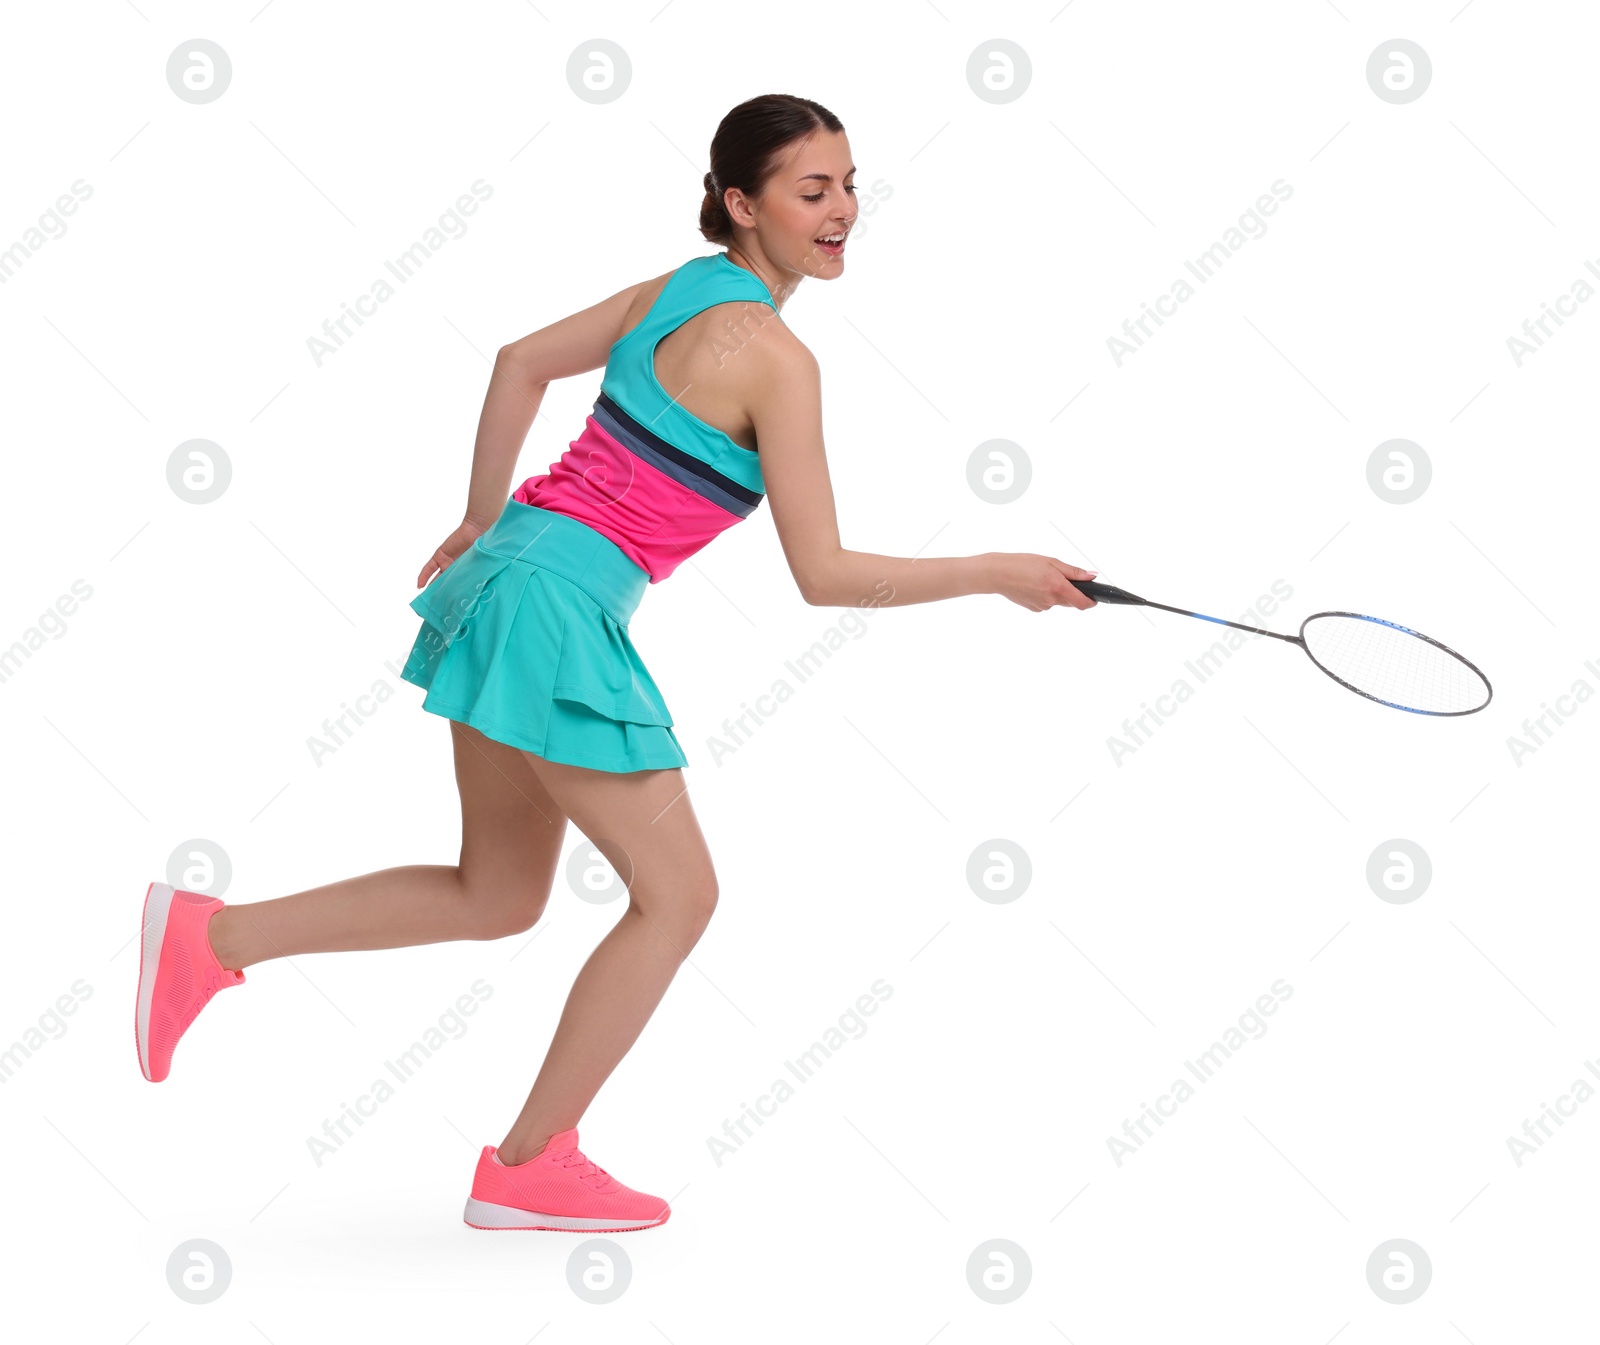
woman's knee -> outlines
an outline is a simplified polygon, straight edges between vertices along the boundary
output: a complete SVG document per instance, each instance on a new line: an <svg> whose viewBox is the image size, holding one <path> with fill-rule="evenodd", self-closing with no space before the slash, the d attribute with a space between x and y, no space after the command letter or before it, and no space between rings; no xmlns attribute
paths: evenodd
<svg viewBox="0 0 1600 1345"><path fill-rule="evenodd" d="M704 886L696 888L689 901L689 916L697 939L703 934L715 911L719 896L719 890L714 874Z"/></svg>
<svg viewBox="0 0 1600 1345"><path fill-rule="evenodd" d="M548 886L522 876L512 880L497 882L479 882L463 881L464 905L467 912L471 939L490 941L525 932L535 925L544 912L550 894Z"/></svg>
<svg viewBox="0 0 1600 1345"><path fill-rule="evenodd" d="M685 955L705 932L717 905L719 892L715 874L705 876L679 886L669 894L642 895L636 890L632 895L631 904L634 910L648 917Z"/></svg>

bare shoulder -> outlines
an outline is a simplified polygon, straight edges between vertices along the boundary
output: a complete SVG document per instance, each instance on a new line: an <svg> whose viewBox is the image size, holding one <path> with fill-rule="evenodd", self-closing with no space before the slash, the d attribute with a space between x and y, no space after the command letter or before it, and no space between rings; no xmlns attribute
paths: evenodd
<svg viewBox="0 0 1600 1345"><path fill-rule="evenodd" d="M822 414L819 364L811 349L784 325L775 319L760 329L731 365L742 365L736 377L740 403L760 449L774 468L780 459L804 460L795 456L797 449L805 456L821 444Z"/></svg>
<svg viewBox="0 0 1600 1345"><path fill-rule="evenodd" d="M741 387L751 399L763 399L779 393L792 395L797 391L812 387L819 381L820 371L818 362L808 346L766 304L753 304L752 308L764 317L756 319L745 333L739 352L743 368L738 371Z"/></svg>

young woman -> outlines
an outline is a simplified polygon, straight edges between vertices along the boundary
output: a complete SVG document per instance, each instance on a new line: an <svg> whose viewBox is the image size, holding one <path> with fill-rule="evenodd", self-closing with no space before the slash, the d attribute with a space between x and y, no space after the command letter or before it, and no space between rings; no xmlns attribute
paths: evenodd
<svg viewBox="0 0 1600 1345"><path fill-rule="evenodd" d="M630 889L628 907L579 972L527 1101L500 1144L482 1149L464 1218L472 1227L620 1231L660 1225L670 1214L665 1200L627 1188L578 1150L576 1124L647 1021L707 925L718 898L717 877L681 775L686 761L662 695L629 638L628 622L646 588L770 498L776 533L801 594L812 605L903 605L992 592L1033 610L1094 605L1070 583L1094 575L1046 555L1016 553L913 559L846 550L840 543L823 443L818 362L778 315L803 278L837 279L857 211L852 154L841 123L825 107L795 96L763 95L735 107L718 125L699 218L704 239L725 246L500 348L479 423L465 517L422 568L412 607L424 620L402 676L427 690L423 708L449 719L463 820L459 863L395 868L244 906L153 882L146 896L136 1028L142 1070L152 1082L166 1078L176 1042L216 991L244 982L243 968L283 955L504 937L533 927L548 901L569 820L602 851ZM519 453L549 382L604 367L601 392L583 431L557 462L507 495Z"/></svg>

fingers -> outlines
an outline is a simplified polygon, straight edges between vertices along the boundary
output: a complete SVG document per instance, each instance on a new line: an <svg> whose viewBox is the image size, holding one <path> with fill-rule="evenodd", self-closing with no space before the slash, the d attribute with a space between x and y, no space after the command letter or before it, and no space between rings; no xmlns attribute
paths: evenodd
<svg viewBox="0 0 1600 1345"><path fill-rule="evenodd" d="M1095 606L1097 602L1067 581L1075 579L1086 582L1096 577L1098 571L1087 571L1051 556L1028 553L1008 553L1007 559L1016 563L1017 581L1015 589L1008 587L1002 590L1009 598L1032 611L1046 611L1058 606L1068 606L1082 611Z"/></svg>
<svg viewBox="0 0 1600 1345"><path fill-rule="evenodd" d="M1097 605L1096 601L1086 595L1070 584L1063 584L1059 604L1070 606L1079 610L1086 610Z"/></svg>
<svg viewBox="0 0 1600 1345"><path fill-rule="evenodd" d="M1062 583L1056 600L1058 605L1067 605L1079 610L1085 610L1097 605L1096 601L1069 583ZM1052 565L1069 580L1093 580L1099 571L1088 571L1061 561L1053 557L1048 557Z"/></svg>
<svg viewBox="0 0 1600 1345"><path fill-rule="evenodd" d="M485 530L481 527L464 521L441 545L419 573L417 587L422 589L432 576L443 571Z"/></svg>
<svg viewBox="0 0 1600 1345"><path fill-rule="evenodd" d="M429 579L436 574L441 572L450 562L450 557L441 546L419 572L417 584L419 589L425 586Z"/></svg>

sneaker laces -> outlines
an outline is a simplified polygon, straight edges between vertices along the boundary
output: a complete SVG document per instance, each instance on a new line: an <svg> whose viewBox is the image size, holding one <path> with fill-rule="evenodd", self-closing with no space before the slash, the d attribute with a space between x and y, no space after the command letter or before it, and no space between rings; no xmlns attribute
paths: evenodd
<svg viewBox="0 0 1600 1345"><path fill-rule="evenodd" d="M609 1173L584 1155L580 1150L573 1149L561 1161L561 1167L569 1169L577 1167L576 1176L582 1179L598 1178L602 1182L610 1177Z"/></svg>

